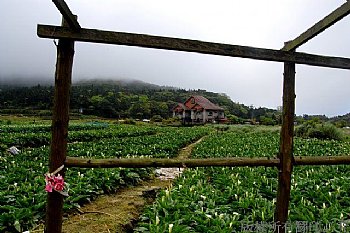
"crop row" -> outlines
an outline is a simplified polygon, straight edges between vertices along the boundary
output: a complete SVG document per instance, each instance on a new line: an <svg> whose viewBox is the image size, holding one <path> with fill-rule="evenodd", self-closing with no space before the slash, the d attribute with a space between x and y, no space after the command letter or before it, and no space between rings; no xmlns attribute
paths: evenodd
<svg viewBox="0 0 350 233"><path fill-rule="evenodd" d="M145 126L121 125L110 125L109 127L103 126L105 127L97 129L91 128L92 129L82 127L75 131L68 131L68 142L84 142L114 137L114 138L123 137L127 137L145 135L155 134L156 132L155 127ZM25 132L27 133L18 132L16 133L4 133L0 134L0 144L3 144L9 147L12 146L16 146L21 148L28 147L38 147L46 145L49 145L51 138L51 132Z"/></svg>
<svg viewBox="0 0 350 233"><path fill-rule="evenodd" d="M277 169L260 167L256 168L238 167L234 168L205 168L189 169L177 180L172 188L161 193L155 204L146 209L136 230L140 232L168 232L170 227L172 232L241 232L245 224L259 223L273 223L277 189ZM309 223L316 222L329 227L328 232L335 232L336 229L340 230L340 221L347 222L350 216L350 184L349 179L350 167L342 165L340 166L309 166L295 167L292 178L291 197L289 219L292 223L305 222ZM278 151L279 133L267 132L250 132L246 133L229 131L222 134L216 135L212 134L196 146L192 156L201 158L205 157L248 156L275 156ZM350 142L311 140L295 138L295 155L324 155L333 156L350 154ZM320 232L320 228L315 230L310 232Z"/></svg>
<svg viewBox="0 0 350 233"><path fill-rule="evenodd" d="M49 149L46 145L42 147L23 149L20 154L14 156L9 154L0 154L0 232L12 232L28 230L29 229L43 219L46 199L44 175L47 171ZM196 140L207 133L208 129L203 127L197 128L175 129L177 128L154 128L153 131L157 134L135 136L139 131L146 130L142 127L135 127L135 134L128 127L124 129L128 135L134 137L112 137L107 140L103 135L100 139L90 142L69 144L68 153L72 155L86 156L99 158L106 157L113 157L117 156L122 157L133 155L139 156L141 155L148 156L163 157L174 156L181 147ZM105 193L112 193L117 191L121 187L135 184L141 180L149 177L154 169L124 169L120 168L106 169L88 169L68 168L66 174L66 180L70 185L69 197L65 199L65 211L79 207L80 204L90 201L100 194ZM141 152L142 145L148 151ZM173 141L176 147L170 147ZM134 149L140 148L139 153ZM109 128L105 130L115 130Z"/></svg>
<svg viewBox="0 0 350 233"><path fill-rule="evenodd" d="M33 125L25 124L22 125L16 124L12 125L0 125L0 133L33 133L46 132L50 132L51 130L51 125L43 124L31 124ZM82 130L97 129L101 129L106 128L110 125L108 123L90 122L88 123L74 123L69 125L69 130L74 131Z"/></svg>
<svg viewBox="0 0 350 233"><path fill-rule="evenodd" d="M70 156L85 157L97 157L102 158L127 156L129 157L136 156L164 158L168 158L176 156L178 153L179 148L185 147L188 144L197 140L207 133L208 129L206 128L199 128L190 130L182 128L177 129L173 128L165 132L158 132L157 134L145 136L116 138L106 139L97 143L92 142L90 143L73 143L68 146ZM164 131L164 128L161 129Z"/></svg>

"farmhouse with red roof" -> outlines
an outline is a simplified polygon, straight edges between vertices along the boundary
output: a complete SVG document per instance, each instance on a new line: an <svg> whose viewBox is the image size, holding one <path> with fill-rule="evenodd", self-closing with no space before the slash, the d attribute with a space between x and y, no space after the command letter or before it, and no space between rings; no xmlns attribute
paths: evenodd
<svg viewBox="0 0 350 233"><path fill-rule="evenodd" d="M203 96L192 96L183 103L178 103L173 109L173 117L177 117L181 119L184 123L187 122L196 122L201 123L212 122L216 121L219 122L225 120L224 109L216 105Z"/></svg>

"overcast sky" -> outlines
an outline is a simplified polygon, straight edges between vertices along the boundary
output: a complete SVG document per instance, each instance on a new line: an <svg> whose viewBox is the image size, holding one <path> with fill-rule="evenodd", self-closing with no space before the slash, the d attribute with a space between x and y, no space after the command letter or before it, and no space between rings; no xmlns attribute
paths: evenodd
<svg viewBox="0 0 350 233"><path fill-rule="evenodd" d="M203 0L147 0L66 0L73 13L78 15L78 21L82 27L106 30L139 33L223 43L275 49L280 49L286 41L293 39L345 2L345 0L234 0L209 1ZM73 82L83 78L130 78L161 85L173 86L188 89L203 89L229 95L233 101L249 105L275 108L281 105L282 93L283 63L276 63L246 59L132 47L96 44L76 42L73 75ZM56 52L53 40L38 38L36 34L36 24L60 25L61 15L50 0L0 0L0 81L18 76L26 78L43 77L53 80L55 68ZM296 114L325 114L329 116L343 115L350 112L350 71L297 65L296 69ZM350 58L350 27L350 15L300 48L297 51L324 55L346 57Z"/></svg>

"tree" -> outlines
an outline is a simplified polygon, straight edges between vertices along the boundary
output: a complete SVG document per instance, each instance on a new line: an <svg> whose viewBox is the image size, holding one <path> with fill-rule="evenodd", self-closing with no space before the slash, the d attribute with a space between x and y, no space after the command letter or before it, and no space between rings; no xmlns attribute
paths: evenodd
<svg viewBox="0 0 350 233"><path fill-rule="evenodd" d="M261 116L260 119L260 124L265 125L276 125L277 123L275 120L270 117L265 116Z"/></svg>
<svg viewBox="0 0 350 233"><path fill-rule="evenodd" d="M238 117L234 115L230 114L229 115L228 113L227 118L232 124L237 124L241 123L241 119Z"/></svg>
<svg viewBox="0 0 350 233"><path fill-rule="evenodd" d="M129 109L129 113L132 117L140 119L147 118L148 120L151 116L150 102L148 101L148 97L144 95L140 95L139 97L138 95L138 101L133 102L130 108Z"/></svg>
<svg viewBox="0 0 350 233"><path fill-rule="evenodd" d="M157 115L162 116L160 117L165 118L169 117L169 114L168 105L164 102L151 101L150 103L150 107L151 113L152 116Z"/></svg>

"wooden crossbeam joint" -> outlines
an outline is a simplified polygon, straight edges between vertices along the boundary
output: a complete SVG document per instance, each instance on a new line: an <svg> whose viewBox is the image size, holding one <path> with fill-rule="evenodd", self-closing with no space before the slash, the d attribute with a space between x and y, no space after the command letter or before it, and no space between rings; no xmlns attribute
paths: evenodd
<svg viewBox="0 0 350 233"><path fill-rule="evenodd" d="M78 32L81 30L81 26L79 24L77 20L77 17L74 15L73 14L64 0L52 0L55 5L62 15L64 19L72 30L76 32Z"/></svg>
<svg viewBox="0 0 350 233"><path fill-rule="evenodd" d="M285 51L290 51L295 49L305 43L319 34L339 21L343 18L350 14L350 2L348 1L345 3L318 22L299 36L293 40L287 42L283 48L281 49Z"/></svg>

